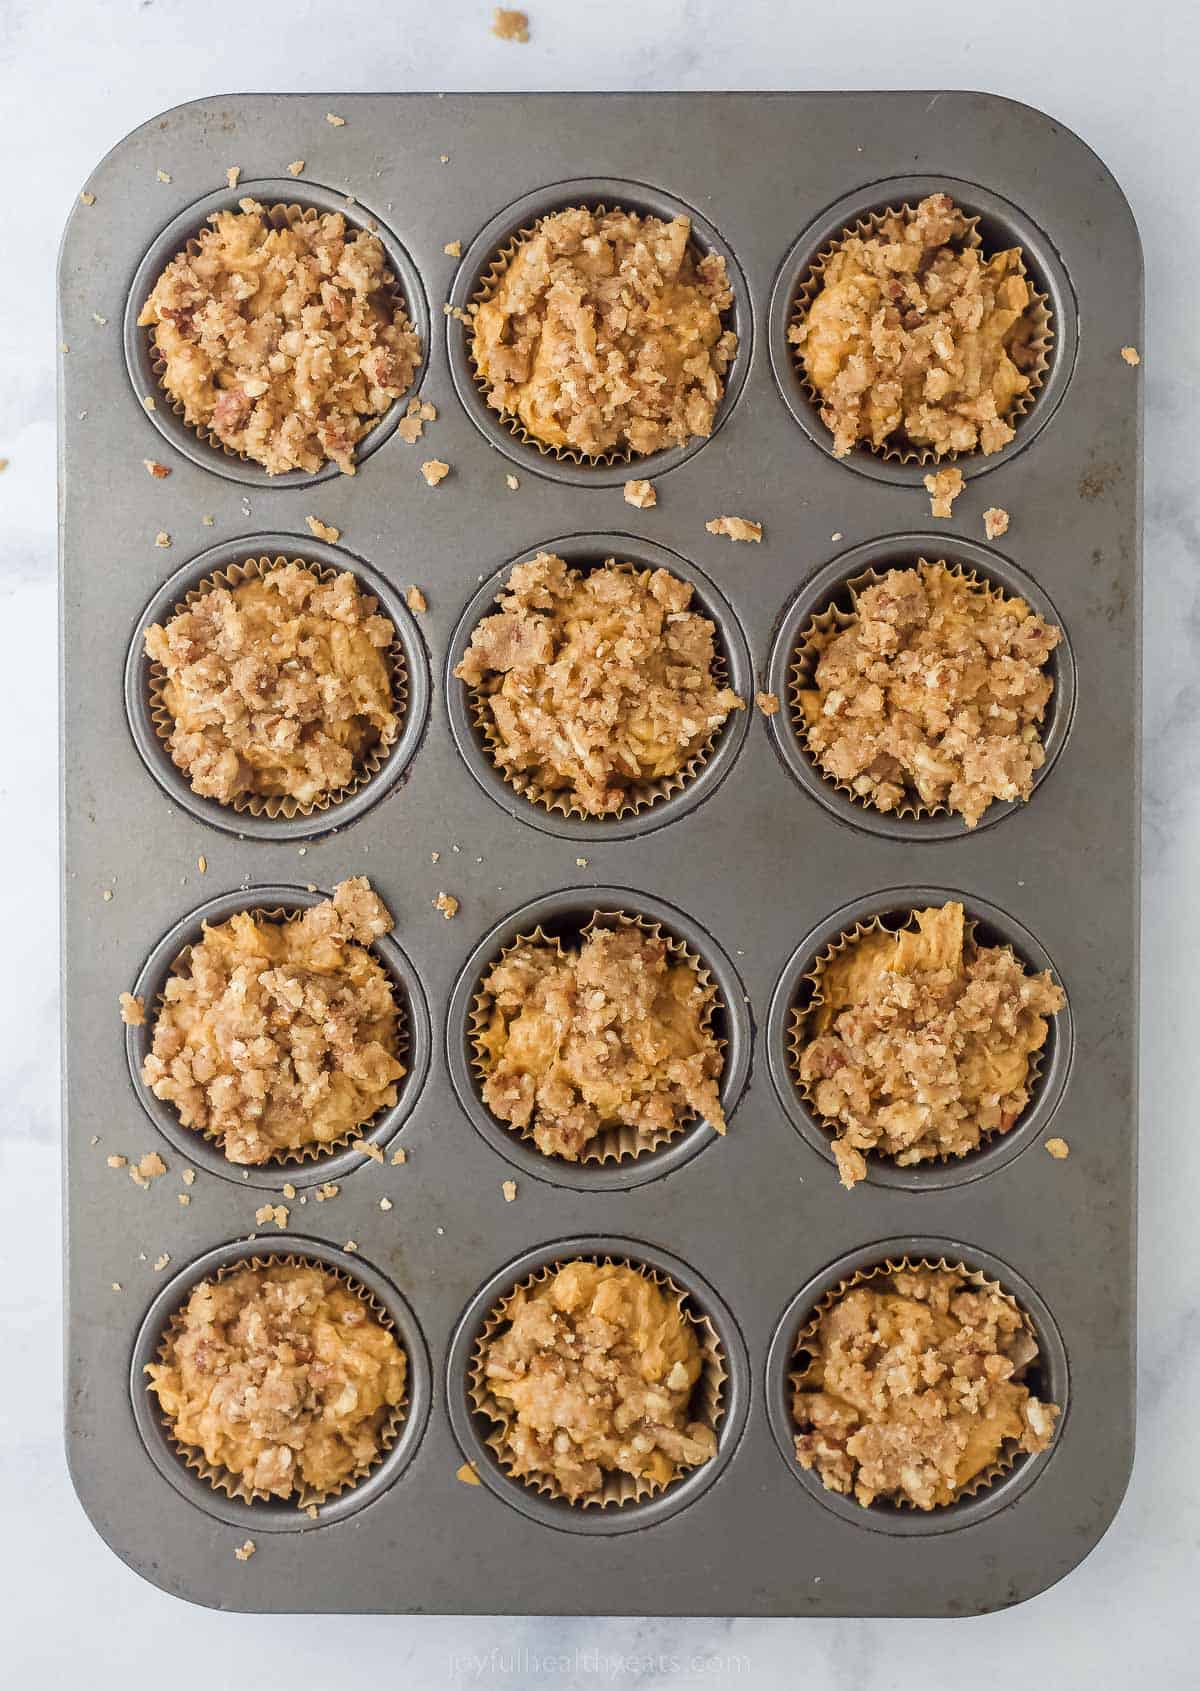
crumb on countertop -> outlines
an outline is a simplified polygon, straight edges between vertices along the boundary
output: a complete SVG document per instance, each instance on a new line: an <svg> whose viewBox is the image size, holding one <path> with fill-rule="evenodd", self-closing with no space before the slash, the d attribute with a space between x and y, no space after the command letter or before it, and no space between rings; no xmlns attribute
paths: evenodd
<svg viewBox="0 0 1200 1691"><path fill-rule="evenodd" d="M502 40L523 44L529 41L528 16L524 11L502 8L494 8L491 29L493 35Z"/></svg>

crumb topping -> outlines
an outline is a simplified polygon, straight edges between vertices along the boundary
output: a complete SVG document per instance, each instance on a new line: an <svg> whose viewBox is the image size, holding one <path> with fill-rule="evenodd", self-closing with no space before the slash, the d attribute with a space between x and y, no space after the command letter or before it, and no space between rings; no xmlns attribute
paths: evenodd
<svg viewBox="0 0 1200 1691"><path fill-rule="evenodd" d="M1023 274L1021 248L1006 249L987 259L975 242L970 222L948 195L937 194L883 219L868 234L845 233L823 266L819 290L806 314L788 330L807 377L822 400L821 418L834 435L834 454L845 457L860 440L873 447L928 448L937 456L950 452L997 452L1014 437L1009 417L1019 398L1029 390L1035 363L1033 297Z"/></svg>
<svg viewBox="0 0 1200 1691"><path fill-rule="evenodd" d="M561 1268L544 1282L515 1291L505 1307L506 1326L484 1348L484 1379L498 1403L512 1417L505 1426L504 1455L516 1476L551 1480L572 1503L602 1491L606 1474L628 1474L662 1487L716 1454L716 1439L711 1427L688 1418L692 1395L702 1369L701 1349L694 1327L670 1295L645 1273L626 1266L576 1261Z"/></svg>
<svg viewBox="0 0 1200 1691"><path fill-rule="evenodd" d="M857 592L851 625L818 633L811 643L820 653L811 681L796 697L807 726L807 742L821 769L885 813L915 800L928 807L946 806L974 828L992 801L1027 800L1046 755L1039 732L1055 683L1045 667L1062 631L1037 616L1023 600L972 580L942 564L922 561L914 568L888 570L877 584Z"/></svg>
<svg viewBox="0 0 1200 1691"><path fill-rule="evenodd" d="M135 996L127 992L122 992L119 996L121 1019L126 1026L139 1026L145 1023L144 999L140 996Z"/></svg>
<svg viewBox="0 0 1200 1691"><path fill-rule="evenodd" d="M369 756L394 741L398 729L387 650L396 635L393 625L347 571L326 582L300 563L284 563L232 587L214 586L163 625L154 624L145 631L146 654L166 672L161 698L174 723L167 743L174 762L187 776L195 792L227 804L242 796L286 797L312 804L349 785L362 771Z"/></svg>
<svg viewBox="0 0 1200 1691"><path fill-rule="evenodd" d="M499 602L501 610L481 620L454 675L482 694L494 736L492 755L506 774L529 773L539 790L568 792L588 815L608 815L621 811L633 786L678 774L707 745L732 711L743 708L743 700L715 679L715 624L690 609L693 588L664 569L639 571L611 560L587 573L572 569L554 554L540 553L532 562L515 566Z"/></svg>
<svg viewBox="0 0 1200 1691"><path fill-rule="evenodd" d="M141 1077L157 1097L176 1106L183 1125L217 1137L228 1160L237 1164L264 1164L284 1152L336 1142L395 1102L400 1077L398 1010L389 976L367 947L393 926L391 916L363 877L340 882L331 897L291 919L273 922L249 910L203 929L203 938L177 960L167 981Z"/></svg>
<svg viewBox="0 0 1200 1691"><path fill-rule="evenodd" d="M236 1475L248 1488L286 1499L296 1493L329 1493L369 1466L380 1453L388 1414L404 1402L406 1358L394 1335L377 1320L365 1300L319 1267L283 1264L248 1268L194 1288L177 1324L168 1332L163 1360L147 1365L151 1385L179 1443L200 1449L210 1466Z"/></svg>
<svg viewBox="0 0 1200 1691"><path fill-rule="evenodd" d="M810 1361L797 1380L793 1400L797 1459L831 1491L854 1497L865 1507L880 1499L930 1510L949 1503L1009 1452L1037 1453L1050 1446L1059 1409L1034 1397L1023 1378L1038 1354L1038 1343L1017 1308L995 1289L977 1286L961 1272L929 1269L897 1270L845 1290L820 1317L814 1334L803 1342Z"/></svg>
<svg viewBox="0 0 1200 1691"><path fill-rule="evenodd" d="M738 337L721 322L733 299L721 255L699 256L692 243L690 221L582 207L546 216L520 244L473 314L472 356L494 410L519 418L529 434L552 448L574 449L591 456L627 451L643 455L710 435Z"/></svg>
<svg viewBox="0 0 1200 1691"><path fill-rule="evenodd" d="M575 1162L601 1131L630 1126L647 1144L698 1116L723 1133L726 1125L717 1088L724 1061L710 1022L717 989L688 962L674 957L663 938L630 925L592 929L573 950L542 938L518 941L487 973L479 986L488 1019L475 1038L486 1106L502 1121L528 1132L542 1153Z"/></svg>
<svg viewBox="0 0 1200 1691"><path fill-rule="evenodd" d="M890 1157L901 1167L974 1150L988 1137L1011 1130L1029 1103L1030 1058L1046 1043L1049 1017L1065 1007L1065 996L1048 971L1031 974L1008 946L979 945L967 932L961 903L915 911L916 929L868 930L818 966L817 990L821 999L804 1017L798 1072L821 1117L835 1128L834 1151L842 1184L849 1189L866 1176L868 1150Z"/></svg>
<svg viewBox="0 0 1200 1691"><path fill-rule="evenodd" d="M341 212L305 217L275 229L258 201L244 199L240 210L215 212L191 249L180 252L160 275L138 318L139 325L152 328L156 349L164 361L163 387L183 407L186 421L276 474L297 469L314 472L330 459L352 475L355 443L410 385L420 357L419 341L398 298L382 244L372 232L349 230Z"/></svg>

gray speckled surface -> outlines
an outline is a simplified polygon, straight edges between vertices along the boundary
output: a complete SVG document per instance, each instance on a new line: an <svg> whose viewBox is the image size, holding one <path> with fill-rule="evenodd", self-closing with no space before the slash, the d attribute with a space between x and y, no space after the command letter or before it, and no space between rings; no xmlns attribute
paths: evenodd
<svg viewBox="0 0 1200 1691"><path fill-rule="evenodd" d="M1198 349L1189 281L1198 260L1195 226L1172 215L1187 199L1193 160L1189 89L1197 42L1194 14L1174 5L1131 22L1127 8L1078 3L1057 9L972 7L956 26L932 3L820 18L782 6L648 5L533 14L534 42L511 48L488 37L486 8L472 5L340 19L334 31L319 7L193 8L178 5L43 8L7 3L0 60L12 134L29 144L20 166L31 262L5 272L0 454L12 459L0 488L6 521L3 683L10 722L25 726L29 697L43 697L53 635L53 254L66 208L99 154L137 121L182 99L243 83L284 88L788 86L964 85L991 88L1051 110L1097 148L1127 190L1140 222L1148 260L1146 758L1142 1386L1139 1454L1129 1496L1115 1526L1083 1567L1053 1591L1015 1612L948 1628L929 1623L400 1620L276 1621L201 1614L138 1584L89 1531L67 1486L55 1418L46 1412L58 1352L56 1170L53 734L47 719L11 738L4 792L26 804L26 829L5 831L11 955L6 975L3 1130L4 1247L14 1263L2 1298L11 1369L22 1389L5 1403L4 1465L12 1503L3 1574L18 1617L7 1658L20 1684L53 1685L86 1647L100 1685L170 1652L178 1687L209 1686L250 1665L261 1685L318 1685L348 1659L376 1681L589 1685L632 1674L669 1683L784 1685L801 1666L812 1683L873 1688L927 1685L933 1659L946 1679L1001 1686L1018 1673L1081 1686L1148 1672L1165 1688L1192 1683L1185 1617L1194 1581L1196 1500L1189 1432L1197 1383L1195 1291L1179 1271L1198 1167L1188 1123L1197 1074L1187 1015L1198 901L1191 873L1200 827L1195 566L1200 559L1193 471ZM98 491L97 522L115 520Z"/></svg>

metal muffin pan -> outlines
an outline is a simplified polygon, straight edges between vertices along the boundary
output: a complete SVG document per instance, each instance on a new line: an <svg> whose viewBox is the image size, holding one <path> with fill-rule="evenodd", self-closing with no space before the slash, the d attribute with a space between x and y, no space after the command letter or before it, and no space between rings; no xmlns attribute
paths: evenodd
<svg viewBox="0 0 1200 1691"><path fill-rule="evenodd" d="M1104 1533L1125 1489L1132 1452L1141 380L1118 353L1142 338L1137 232L1118 188L1090 150L1048 117L989 95L894 95L230 96L183 106L134 132L97 167L67 229L60 266L64 920L68 1453L78 1493L97 1529L139 1573L193 1601L252 1610L730 1614L968 1614L1014 1604L1063 1577ZM912 546L983 570L1049 607L1070 638L1057 655L1056 761L1003 826L882 828L786 761L786 715L732 717L697 781L625 824L571 822L522 800L482 762L452 665L513 562L549 545L573 560L663 561L696 584L740 690L775 686L785 622L819 585ZM267 479L146 412L116 324L166 250L162 231L204 205L260 193L298 156L307 168L276 197L375 217L403 248L402 287L427 336L421 390L440 414L414 447L384 418L356 475ZM841 463L792 415L776 318L796 257L842 213L895 200L898 164L1017 233L1056 309L1056 360L1010 451L973 463L950 522L932 523L924 490L856 455ZM121 681L151 604L218 562L273 551L349 566L392 607L417 583L430 608L402 629L431 697L401 779L367 783L363 805L259 831L188 803L145 738ZM373 1130L408 1153L401 1167L349 1153L244 1173L152 1108L116 996L158 980L205 913L304 902L349 874L367 874L393 911L411 1025L397 1114ZM1048 957L1069 995L1027 1123L945 1176L841 1190L819 1129L806 1136L782 1086L777 1022L784 983L836 918L925 890L950 890L1035 964ZM475 402L461 324L440 306L470 299L491 243L531 214L591 196L691 214L702 239L732 255L740 346L714 437L630 467L564 464L523 446ZM839 1508L789 1461L779 1359L808 1302L846 1257L886 1256L898 1241L953 1241L955 1254L996 1271L1038 1322L1051 1395L1072 1400L1051 1453L899 1538L885 1509ZM343 1253L360 1279L377 1274L429 1367L428 1411L392 1484L372 1477L292 1532L274 1506L233 1504L189 1473L153 1425L139 1370L155 1328L215 1259L266 1248ZM616 1535L527 1507L538 1495L480 1464L481 1486L455 1478L478 1447L464 1419L463 1330L524 1265L584 1247L668 1266L699 1308L721 1315L732 1393L716 1463L646 1504L622 1506ZM722 993L729 1134L701 1126L607 1179L543 1161L481 1112L464 1051L464 1009L482 966L536 908L566 923L614 906L661 919L704 957ZM160 1150L170 1170L143 1192L104 1158ZM763 521L762 545L732 545L703 526L722 512ZM622 503L620 482L651 474L660 500L649 512ZM263 1194L290 1207L288 1231L255 1234ZM1012 512L1002 543L982 546L984 504ZM308 538L310 514L342 530L338 550ZM434 455L453 467L436 490L418 472ZM1050 1100L1066 1163L1044 1152ZM449 923L431 904L441 889L462 901ZM175 1201L184 1167L198 1170L185 1208ZM332 1178L339 1196L318 1204L312 1182ZM231 1552L248 1536L260 1547L244 1565ZM240 189L213 193L236 162Z"/></svg>

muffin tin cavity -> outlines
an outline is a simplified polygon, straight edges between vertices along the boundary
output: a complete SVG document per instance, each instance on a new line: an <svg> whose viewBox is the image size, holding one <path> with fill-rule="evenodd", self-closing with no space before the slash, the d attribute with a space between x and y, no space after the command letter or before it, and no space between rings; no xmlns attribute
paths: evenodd
<svg viewBox="0 0 1200 1691"><path fill-rule="evenodd" d="M955 465L967 479L1007 462L1024 449L1052 417L1071 379L1079 343L1078 312L1071 280L1051 239L1018 207L985 186L948 177L916 175L890 178L866 186L840 198L804 229L784 258L771 292L766 328L771 364L780 392L791 415L811 441L831 457L833 438L808 393L788 335L797 299L816 261L861 219L916 203L932 194L947 193L968 217L976 217L985 255L1016 246L1022 249L1027 276L1035 293L1046 298L1052 337L1045 377L1024 414L1015 420L1015 438L993 455L979 452L945 455L937 462ZM920 486L936 462L900 461L861 444L839 463L877 480L904 486Z"/></svg>
<svg viewBox="0 0 1200 1691"><path fill-rule="evenodd" d="M400 241L367 207L341 193L306 180L289 177L243 180L237 187L208 194L177 215L154 240L137 267L125 306L123 336L126 366L138 407L167 442L194 463L232 482L263 488L304 488L342 474L335 462L327 462L315 473L297 470L271 475L263 466L200 434L175 410L171 398L161 386L155 363L152 330L138 326L139 315L161 272L205 228L207 219L215 212L237 210L245 198L255 199L269 211L275 205L343 215L349 228L373 232L382 245L409 320L420 341L420 360L407 394L418 394L429 364L430 313L418 272ZM404 412L402 397L358 441L354 455L359 466L391 436ZM148 395L156 401L152 411L143 405Z"/></svg>
<svg viewBox="0 0 1200 1691"><path fill-rule="evenodd" d="M145 767L167 796L198 820L240 838L283 842L308 840L347 826L398 785L421 743L428 717L430 696L429 668L424 643L403 597L381 573L340 548L312 539L277 532L250 536L213 547L186 564L159 589L135 624L125 660L124 688L126 712L133 741ZM144 630L153 623L165 623L213 574L261 557L306 563L322 573L349 571L362 591L374 596L394 628L404 667L399 730L377 769L341 799L305 814L258 815L195 792L186 774L173 763L168 746L155 730L151 697L151 662L144 650Z"/></svg>
<svg viewBox="0 0 1200 1691"><path fill-rule="evenodd" d="M738 401L749 368L752 351L752 313L750 292L739 262L714 226L690 205L664 191L633 181L609 177L583 177L556 183L523 195L487 222L464 253L450 293L447 338L450 367L457 393L469 416L490 443L518 465L558 482L583 487L615 487L628 479L657 477L687 460L718 432ZM578 206L628 211L669 220L682 215L690 219L693 244L702 256L713 253L723 257L734 299L723 320L738 336L738 347L724 380L725 391L714 420L712 436L690 439L685 445L643 455L623 453L613 461L584 459L577 453L541 448L490 406L470 353L470 325L460 317L478 297L496 259L543 217Z"/></svg>
<svg viewBox="0 0 1200 1691"><path fill-rule="evenodd" d="M746 1423L751 1388L749 1359L738 1323L719 1293L689 1265L659 1248L634 1239L591 1234L530 1248L493 1275L475 1294L459 1320L450 1345L446 1374L446 1395L451 1425L460 1449L482 1483L506 1504L539 1524L586 1536L610 1536L635 1532L659 1524L700 1499L719 1478L733 1456ZM666 1278L687 1295L683 1307L699 1325L702 1347L707 1333L714 1334L721 1369L716 1455L646 1499L588 1507L544 1494L504 1470L487 1441L497 1424L473 1403L470 1376L478 1339L493 1309L517 1286L545 1267L558 1267L578 1259L629 1263Z"/></svg>
<svg viewBox="0 0 1200 1691"><path fill-rule="evenodd" d="M257 1533L308 1532L349 1518L378 1498L401 1477L420 1444L427 1422L432 1396L432 1376L427 1348L414 1312L395 1286L365 1259L297 1234L279 1238L231 1241L206 1252L173 1277L155 1296L137 1333L129 1370L129 1390L134 1418L147 1454L160 1475L180 1494L211 1518L242 1531ZM230 1497L191 1467L173 1440L155 1396L148 1388L145 1367L155 1360L165 1328L199 1283L225 1270L266 1260L294 1258L332 1271L354 1289L364 1291L386 1317L407 1359L404 1412L397 1436L376 1465L361 1478L321 1505L313 1519L292 1500Z"/></svg>
<svg viewBox="0 0 1200 1691"><path fill-rule="evenodd" d="M1070 988L1043 947L1025 927L1000 907L965 892L925 886L895 888L863 897L836 910L805 937L791 955L774 990L766 1023L767 1061L782 1108L800 1135L830 1166L823 1178L829 1185L828 1201L853 1206L861 1194L840 1189L832 1147L833 1134L806 1100L796 1078L791 1045L794 1014L810 1002L812 986L807 977L822 953L841 936L878 918L893 932L903 928L914 910L955 901L963 904L968 928L981 945L1007 945L1030 972L1050 971L1068 998L1063 1010L1047 1018L1049 1030L1044 1044L1030 1061L1030 1103L1010 1131L996 1134L965 1156L901 1167L891 1158L873 1151L866 1154L868 1170L864 1184L917 1193L965 1186L1008 1165L1043 1134L1063 1097L1073 1060L1074 1038Z"/></svg>
<svg viewBox="0 0 1200 1691"><path fill-rule="evenodd" d="M145 1003L145 1023L124 1028L128 1069L134 1091L150 1119L185 1162L203 1168L241 1186L277 1191L286 1183L303 1189L345 1176L365 1163L365 1154L346 1147L311 1154L291 1153L271 1163L246 1167L228 1161L218 1143L199 1131L184 1127L173 1105L158 1099L141 1079L142 1065L151 1048L158 1005L174 963L201 936L205 922L213 926L244 910L261 911L273 918L285 918L323 902L327 893L286 885L267 885L219 895L185 916L155 946L130 990ZM416 969L392 935L384 934L369 946L390 976L399 1012L400 1056L406 1071L398 1084L397 1103L362 1125L357 1137L386 1148L408 1118L421 1091L429 1068L432 1040L429 1012Z"/></svg>
<svg viewBox="0 0 1200 1691"><path fill-rule="evenodd" d="M1049 776L1070 735L1075 705L1076 669L1069 629L1047 594L1024 571L994 549L950 534L909 533L881 536L841 554L812 575L787 606L776 628L768 663L767 688L780 699L780 709L766 724L777 753L798 784L836 818L875 835L901 841L943 841L966 838L1038 803L1038 791ZM1036 614L1063 632L1045 667L1055 684L1039 731L1046 759L1034 777L1029 801L993 801L971 830L961 815L943 810L914 815L880 811L836 784L819 766L798 733L792 691L799 644L814 619L833 607L845 613L853 610L852 586L871 585L865 573L912 567L921 559L931 563L942 561L1002 590L1008 597L1021 597Z"/></svg>
<svg viewBox="0 0 1200 1691"><path fill-rule="evenodd" d="M788 1303L776 1327L767 1356L765 1382L767 1414L774 1440L787 1468L811 1498L857 1528L902 1537L931 1537L979 1524L1015 1502L1044 1474L1066 1432L1069 1413L1069 1375L1066 1349L1056 1321L1044 1300L1016 1270L989 1252L945 1238L906 1235L867 1245L839 1258L804 1285ZM884 1263L902 1261L964 1267L980 1272L1011 1296L1032 1322L1040 1351L1023 1376L1033 1395L1061 1410L1050 1447L1036 1455L1018 1454L1010 1468L974 1493L927 1512L879 1500L865 1507L856 1500L828 1489L816 1473L803 1469L795 1455L790 1376L794 1369L797 1340L821 1299L854 1276Z"/></svg>
<svg viewBox="0 0 1200 1691"><path fill-rule="evenodd" d="M540 928L547 938L575 942L593 918L619 913L660 927L665 938L679 940L710 976L718 992L710 1026L722 1046L723 1062L719 1091L729 1138L736 1140L738 1127L735 1109L748 1076L752 1034L744 990L730 958L701 926L661 899L625 888L600 886L553 893L523 906L494 927L472 950L451 994L446 1031L448 1069L460 1102L477 1131L505 1159L526 1174L553 1185L588 1192L609 1192L637 1187L680 1168L720 1137L706 1121L694 1120L660 1146L611 1160L570 1162L544 1153L492 1113L483 1101L472 1042L473 1013L481 981L503 950ZM736 1156L736 1144L729 1145L724 1154Z"/></svg>
<svg viewBox="0 0 1200 1691"><path fill-rule="evenodd" d="M753 709L753 669L747 640L726 597L695 565L667 548L635 536L618 533L588 533L547 540L507 562L481 585L465 608L448 644L444 684L451 729L460 754L482 789L510 815L547 833L594 844L645 835L693 811L715 792L744 746ZM746 709L732 711L706 750L695 754L695 773L668 778L666 793L638 795L629 809L613 816L593 817L571 812L570 793L552 796L553 809L517 790L493 760L481 730L471 688L453 675L480 620L493 613L515 565L531 561L540 551L558 555L570 567L584 574L611 559L644 570L664 569L694 587L690 609L714 623L718 678L744 699Z"/></svg>

